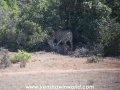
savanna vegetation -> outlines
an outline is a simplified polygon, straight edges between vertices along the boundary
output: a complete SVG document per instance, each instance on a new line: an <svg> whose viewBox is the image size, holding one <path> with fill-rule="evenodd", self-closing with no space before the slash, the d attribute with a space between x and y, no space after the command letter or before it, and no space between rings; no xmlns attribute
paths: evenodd
<svg viewBox="0 0 120 90"><path fill-rule="evenodd" d="M72 31L73 35L73 40L74 48L79 47L85 47L89 46L88 48L92 49L96 47L96 49L100 50L100 54L109 56L118 55L119 55L120 49L120 1L118 0L65 0L1 0L0 3L0 47L4 47L10 50L11 51L16 51L19 49L29 51L48 50L47 39L53 31L60 29L65 30L69 29Z"/></svg>

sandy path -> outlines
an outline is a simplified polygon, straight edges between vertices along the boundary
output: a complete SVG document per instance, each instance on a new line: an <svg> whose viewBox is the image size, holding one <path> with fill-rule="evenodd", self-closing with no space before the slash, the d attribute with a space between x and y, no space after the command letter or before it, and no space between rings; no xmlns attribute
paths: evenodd
<svg viewBox="0 0 120 90"><path fill-rule="evenodd" d="M59 73L57 74L62 73L70 73L83 72L97 72L95 71L100 72L101 71L112 72L116 71L120 72L120 69L115 68L117 69L113 68L115 69L109 69L111 68L107 69L109 68L105 69L91 69L77 70L43 70L39 71L39 70L34 71L30 71L24 72L26 71L18 72L4 72L4 71L0 73L0 77L2 75L12 75L25 74L30 74L43 73Z"/></svg>

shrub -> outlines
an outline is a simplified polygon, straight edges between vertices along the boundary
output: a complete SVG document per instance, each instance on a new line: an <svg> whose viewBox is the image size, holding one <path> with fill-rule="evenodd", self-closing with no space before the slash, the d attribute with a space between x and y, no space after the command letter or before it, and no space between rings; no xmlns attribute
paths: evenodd
<svg viewBox="0 0 120 90"><path fill-rule="evenodd" d="M101 57L104 56L104 46L102 44L98 43L89 45L88 44L89 48L89 52L90 50L89 54L91 55L95 55L96 56L100 55Z"/></svg>
<svg viewBox="0 0 120 90"><path fill-rule="evenodd" d="M105 24L106 26L107 27L100 26L102 27L99 27L103 29L100 31L99 30L100 38L99 40L102 45L103 43L104 49L105 56L112 56L119 55L120 52L119 51L120 45L119 47L120 43L120 38L119 40L120 34L120 24L114 22L114 20L108 19L107 19Z"/></svg>
<svg viewBox="0 0 120 90"><path fill-rule="evenodd" d="M96 56L94 55L88 58L87 59L87 63L96 63L103 60L102 59L102 58L100 54L99 54Z"/></svg>
<svg viewBox="0 0 120 90"><path fill-rule="evenodd" d="M12 63L15 63L19 61L27 61L31 58L31 54L23 50L18 50L18 54L17 52L14 56L10 56L12 57L10 58Z"/></svg>
<svg viewBox="0 0 120 90"><path fill-rule="evenodd" d="M84 56L82 57L87 56L88 56L88 54L89 50L87 48L83 47L79 48L76 48L75 52L74 50L74 55L75 57L79 57Z"/></svg>
<svg viewBox="0 0 120 90"><path fill-rule="evenodd" d="M6 68L11 66L11 64L8 53L8 50L6 49L1 48L0 53L0 68Z"/></svg>
<svg viewBox="0 0 120 90"><path fill-rule="evenodd" d="M85 45L80 43L79 46L80 47L77 47L73 53L73 55L77 57L82 57L80 56L84 57L88 56L86 57L91 56L95 55L96 56L100 54L102 57L104 54L104 48L102 44L91 44Z"/></svg>

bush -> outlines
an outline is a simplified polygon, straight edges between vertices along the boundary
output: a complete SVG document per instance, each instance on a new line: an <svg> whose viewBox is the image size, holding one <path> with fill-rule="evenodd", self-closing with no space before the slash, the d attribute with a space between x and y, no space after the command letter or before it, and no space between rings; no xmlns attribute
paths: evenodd
<svg viewBox="0 0 120 90"><path fill-rule="evenodd" d="M114 56L112 55L116 56L114 55L119 55L120 52L119 51L120 45L119 47L120 43L120 38L119 40L120 34L120 24L113 22L115 21L108 18L105 23L106 26L105 27L101 26L100 29L101 27L101 31L99 31L100 36L99 40L102 45L103 43L105 56Z"/></svg>
<svg viewBox="0 0 120 90"><path fill-rule="evenodd" d="M89 55L89 53L88 55L89 51L87 48L83 47L79 48L76 48L76 49L73 54L74 54L75 57L82 57L80 56L85 57Z"/></svg>
<svg viewBox="0 0 120 90"><path fill-rule="evenodd" d="M77 57L82 57L80 56L85 57L86 57L95 55L96 56L100 54L102 57L104 54L104 48L102 44L97 44L99 43L95 44L91 44L85 45L80 43L79 46L80 47L77 47L73 53L74 56Z"/></svg>
<svg viewBox="0 0 120 90"><path fill-rule="evenodd" d="M17 52L14 56L10 56L12 57L10 58L12 63L15 63L21 61L27 61L31 58L31 54L23 50L18 50L18 54Z"/></svg>
<svg viewBox="0 0 120 90"><path fill-rule="evenodd" d="M0 53L0 68L6 68L11 66L11 64L8 53L8 50L6 49L1 48Z"/></svg>
<svg viewBox="0 0 120 90"><path fill-rule="evenodd" d="M101 55L99 54L96 56L94 55L88 58L87 59L87 63L96 63L100 61L103 61Z"/></svg>

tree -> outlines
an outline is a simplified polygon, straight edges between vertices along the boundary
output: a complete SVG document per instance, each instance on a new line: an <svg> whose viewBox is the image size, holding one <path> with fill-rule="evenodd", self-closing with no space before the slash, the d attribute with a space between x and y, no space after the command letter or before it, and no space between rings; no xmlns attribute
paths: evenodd
<svg viewBox="0 0 120 90"><path fill-rule="evenodd" d="M112 9L111 18L117 20L115 21L120 23L120 0L111 0L113 1L109 0L106 0L106 3L105 4L107 5Z"/></svg>
<svg viewBox="0 0 120 90"><path fill-rule="evenodd" d="M8 48L11 48L15 50L19 49L32 50L34 49L38 50L44 46L41 44L46 42L45 41L48 36L52 32L58 29L64 29L62 30L68 29L72 31L74 40L74 46L78 46L80 42L81 43L86 45L88 44L92 45L97 44L103 45L106 52L107 53L114 50L116 54L117 53L118 45L120 43L115 42L118 41L119 42L120 33L119 32L119 21L120 23L119 16L119 8L120 4L119 0L112 0L114 1L106 0L2 0L2 2L0 2L0 21L1 19L0 26L1 24L0 31L0 46L4 46ZM115 44L117 48L113 48ZM109 50L110 46L113 49Z"/></svg>

